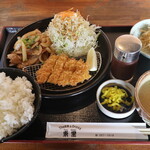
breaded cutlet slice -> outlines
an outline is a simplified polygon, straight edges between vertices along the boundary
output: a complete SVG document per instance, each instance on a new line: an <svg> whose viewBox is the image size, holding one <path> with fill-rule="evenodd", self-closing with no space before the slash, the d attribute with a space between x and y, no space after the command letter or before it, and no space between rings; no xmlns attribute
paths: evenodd
<svg viewBox="0 0 150 150"><path fill-rule="evenodd" d="M68 58L68 56L63 54L61 56L60 54L56 62L52 73L49 77L47 81L49 83L57 84L58 82L59 76L60 78L61 73L63 70L64 65L66 62Z"/></svg>
<svg viewBox="0 0 150 150"><path fill-rule="evenodd" d="M58 56L56 55L51 55L45 62L41 67L36 73L36 78L38 83L41 84L46 82L51 74L52 74L55 64L58 58Z"/></svg>
<svg viewBox="0 0 150 150"><path fill-rule="evenodd" d="M72 75L76 68L75 65L76 67L77 60L73 58L68 58L68 59L65 64L62 72L58 80L58 84L59 86L63 86L63 87L70 84L69 83L69 82Z"/></svg>
<svg viewBox="0 0 150 150"><path fill-rule="evenodd" d="M89 73L87 64L85 63L84 62L81 58L80 60L78 60L76 64L76 68L70 79L70 81L69 81L71 86L75 86L79 83L81 83L85 80L88 80L91 76Z"/></svg>

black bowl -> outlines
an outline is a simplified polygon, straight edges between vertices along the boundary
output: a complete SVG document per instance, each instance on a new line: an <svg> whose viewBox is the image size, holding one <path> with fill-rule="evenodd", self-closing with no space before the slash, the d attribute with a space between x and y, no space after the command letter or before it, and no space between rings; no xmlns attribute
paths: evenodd
<svg viewBox="0 0 150 150"><path fill-rule="evenodd" d="M29 122L23 126L14 133L11 135L4 138L0 140L0 142L4 142L15 137L26 130L33 122L37 116L40 109L41 103L41 93L40 88L39 86L31 76L24 72L19 69L11 68L0 68L0 72L5 72L6 74L6 76L10 76L10 78L15 79L16 77L20 77L25 76L27 79L28 80L30 81L33 87L33 93L35 94L34 107L34 111L33 116L30 122Z"/></svg>
<svg viewBox="0 0 150 150"><path fill-rule="evenodd" d="M110 42L108 38L105 33L101 30L101 33L98 38L98 46L96 50L100 52L102 57L102 63L100 71L98 72L94 78L85 84L81 84L81 86L78 86L69 90L64 90L63 92L56 90L58 91L52 91L42 90L42 96L47 99L54 99L56 102L56 99L67 99L88 91L94 87L102 81L107 74L109 69L110 64L112 57L112 50ZM43 32L44 31L47 29L49 22L54 18L46 18L48 19L44 19L31 24L27 26L22 29L12 37L3 53L2 60L2 64L4 67L8 67L9 66L9 62L7 59L7 54L11 52L13 49L14 44L17 40L17 36L21 36L28 32L33 30L38 29Z"/></svg>

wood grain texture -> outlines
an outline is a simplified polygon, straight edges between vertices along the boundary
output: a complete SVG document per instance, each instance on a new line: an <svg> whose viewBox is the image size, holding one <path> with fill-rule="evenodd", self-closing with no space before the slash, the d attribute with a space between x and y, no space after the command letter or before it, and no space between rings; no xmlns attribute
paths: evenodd
<svg viewBox="0 0 150 150"><path fill-rule="evenodd" d="M52 144L43 144L35 143L37 144L27 143L4 143L0 145L0 150L148 150L150 149L150 145L133 145L127 144L129 145L111 144L80 144L62 144L58 143Z"/></svg>
<svg viewBox="0 0 150 150"><path fill-rule="evenodd" d="M0 33L4 26L25 26L29 24L38 20L53 16L55 14L61 11L68 10L66 9L74 8L74 10L78 9L85 18L89 15L89 22L102 26L124 26L133 25L137 22L144 19L150 18L150 0L0 0ZM26 143L2 143L0 146L0 150L49 150L69 150L67 149L75 150L79 149L94 150L134 150L140 150L138 149L146 150L150 149L150 144L110 144L58 144Z"/></svg>
<svg viewBox="0 0 150 150"><path fill-rule="evenodd" d="M150 5L150 1L148 0L143 0L145 1L139 0L0 0L0 30L1 30L3 26L24 26L29 24L35 21L45 18L50 17L59 12L65 10L72 8L74 8L74 10L78 9L85 18L89 15L89 19L91 23L94 23L98 25L105 26L119 26L132 25L139 21L140 20L145 19L150 17L150 11L149 7Z"/></svg>

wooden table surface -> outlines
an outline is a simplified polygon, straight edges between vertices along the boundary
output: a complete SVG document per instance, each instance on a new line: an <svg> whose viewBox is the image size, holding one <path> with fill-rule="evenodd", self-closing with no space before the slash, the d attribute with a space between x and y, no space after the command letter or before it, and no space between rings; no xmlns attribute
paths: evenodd
<svg viewBox="0 0 150 150"><path fill-rule="evenodd" d="M105 26L121 26L132 25L139 21L150 17L150 1L148 0L94 0L0 0L0 28L1 30L3 26L24 26L29 24L35 21L45 18L50 17L59 12L62 11L72 8L74 8L74 10L79 10L84 17L87 17L89 14L89 21L98 25Z"/></svg>
<svg viewBox="0 0 150 150"><path fill-rule="evenodd" d="M53 16L55 14L61 11L68 10L66 9L74 8L74 11L78 9L85 18L89 15L89 22L102 26L124 26L133 25L137 22L144 19L150 18L150 0L0 0L0 33L4 26L25 26L29 24L38 20ZM108 144L102 142L98 144L78 144L74 143L70 144L59 144L53 143L49 144L35 143L16 143L8 142L6 143L0 144L0 150L8 149L13 150L28 150L32 149L41 150L48 150L46 149L55 150L63 150L70 149L75 150L79 149L94 150L102 149L103 150L128 150L126 149L135 150L141 149L146 150L150 149L150 143L121 143L122 144L116 143L106 143Z"/></svg>

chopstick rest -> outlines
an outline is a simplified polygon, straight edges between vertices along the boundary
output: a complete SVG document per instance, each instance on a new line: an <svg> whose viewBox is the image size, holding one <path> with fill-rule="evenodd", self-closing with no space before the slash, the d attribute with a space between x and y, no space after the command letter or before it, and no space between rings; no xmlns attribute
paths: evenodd
<svg viewBox="0 0 150 150"><path fill-rule="evenodd" d="M60 122L47 122L46 129L46 138L72 139L123 139L142 140L148 140L148 136L139 131L141 129L146 129L146 124L144 123L86 123Z"/></svg>

